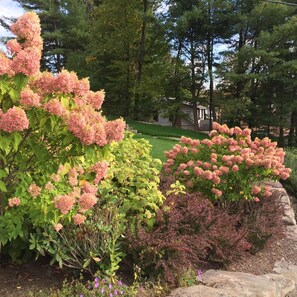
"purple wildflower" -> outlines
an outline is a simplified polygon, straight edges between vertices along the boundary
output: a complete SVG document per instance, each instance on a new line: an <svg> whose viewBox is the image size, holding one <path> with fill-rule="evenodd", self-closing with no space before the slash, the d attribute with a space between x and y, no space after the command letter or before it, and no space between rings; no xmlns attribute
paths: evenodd
<svg viewBox="0 0 297 297"><path fill-rule="evenodd" d="M202 282L202 270L200 269L198 270L197 271L197 275L200 282Z"/></svg>

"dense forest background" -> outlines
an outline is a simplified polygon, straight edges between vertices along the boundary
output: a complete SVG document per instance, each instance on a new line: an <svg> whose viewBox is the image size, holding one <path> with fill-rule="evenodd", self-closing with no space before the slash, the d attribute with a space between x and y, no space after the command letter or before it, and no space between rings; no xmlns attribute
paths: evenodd
<svg viewBox="0 0 297 297"><path fill-rule="evenodd" d="M199 103L209 107L211 115L209 120L234 125L246 124L255 129L261 129L266 136L277 136L280 144L297 145L297 101L296 97L297 85L297 0L287 0L287 2L256 0L85 0L16 0L24 9L36 11L40 15L44 45L42 68L56 73L65 67L76 72L82 77L90 77L92 90L105 89L106 95L104 110L106 114L126 117L138 120L153 120L160 108L174 121L180 114L180 107L183 102L190 102L193 107L193 113L197 118L196 107Z"/></svg>

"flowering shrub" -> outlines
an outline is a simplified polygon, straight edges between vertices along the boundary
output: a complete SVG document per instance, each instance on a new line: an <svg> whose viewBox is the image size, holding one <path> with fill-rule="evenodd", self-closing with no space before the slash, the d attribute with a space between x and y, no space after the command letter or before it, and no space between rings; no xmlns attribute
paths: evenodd
<svg viewBox="0 0 297 297"><path fill-rule="evenodd" d="M172 150L166 153L168 159L164 165L165 172L169 174L173 174L178 180L183 181L186 186L193 191L199 191L203 193L213 201L220 201L223 203L228 201L249 200L260 201L261 197L268 197L272 194L269 187L262 186L258 183L265 179L277 180L278 179L285 179L289 177L291 170L283 165L285 153L282 148L277 148L277 143L272 141L267 137L261 140L257 138L254 140L251 139L251 130L247 128L243 130L239 127L229 128L225 125L213 124L214 130L210 132L210 139L205 139L201 141L183 137L181 139L181 143L174 146Z"/></svg>
<svg viewBox="0 0 297 297"><path fill-rule="evenodd" d="M31 248L37 249L40 253L47 251L61 264L74 268L94 273L98 268L103 275L113 278L125 254L125 240L122 235L126 233L126 227L130 226L134 230L136 222L144 226L151 226L155 220L156 211L162 204L164 197L158 188L159 180L159 170L155 167L158 163L150 155L150 147L146 141L135 141L129 132L121 143L111 143L109 158L109 169L106 173L106 162L98 163L91 169L97 171L92 174L94 179L103 179L96 187L89 181L80 180L79 169L75 175L72 168L66 166L59 168L58 173L52 176L54 180L44 185L51 189L52 196L48 199L48 192L45 197L42 190L39 197L43 198L42 203L38 202L31 210L25 211L35 217L34 222L39 217L38 226L43 221L50 223L43 215L45 208L58 219L50 231L45 225L46 232L42 232L32 235L30 240ZM69 186L69 192L79 196L76 200L69 195L63 199L55 193L66 192L62 187ZM97 193L97 202L92 208L94 193ZM78 179L72 186L74 176ZM56 201L54 205L47 201ZM65 224L65 220L72 223Z"/></svg>
<svg viewBox="0 0 297 297"><path fill-rule="evenodd" d="M91 92L88 79L79 79L75 73L64 70L56 75L46 72L39 72L42 44L39 19L35 13L29 12L20 17L11 27L11 31L16 35L16 39L10 40L7 44L8 56L1 52L0 57L0 245L10 245L10 253L14 258L18 256L22 246L28 245L30 234L39 231L58 232L67 224L81 225L86 221L98 199L98 186L107 173L110 164L106 160L108 153L108 147L112 142L123 140L125 122L121 119L108 122L100 110L104 97L104 91ZM30 246L42 251L39 245Z"/></svg>

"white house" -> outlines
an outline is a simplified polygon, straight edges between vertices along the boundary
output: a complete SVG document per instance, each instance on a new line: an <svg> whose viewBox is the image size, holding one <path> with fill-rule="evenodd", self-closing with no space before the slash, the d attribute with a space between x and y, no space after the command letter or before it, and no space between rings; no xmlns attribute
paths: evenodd
<svg viewBox="0 0 297 297"><path fill-rule="evenodd" d="M175 120L175 126L183 129L194 130L195 125L194 124L193 108L192 104L184 102L181 106L180 112L180 116L178 116ZM197 110L198 126L200 131L209 131L209 108L201 105L197 105ZM173 122L167 117L163 114L162 110L158 112L158 117L156 123L157 124L167 126L172 126Z"/></svg>

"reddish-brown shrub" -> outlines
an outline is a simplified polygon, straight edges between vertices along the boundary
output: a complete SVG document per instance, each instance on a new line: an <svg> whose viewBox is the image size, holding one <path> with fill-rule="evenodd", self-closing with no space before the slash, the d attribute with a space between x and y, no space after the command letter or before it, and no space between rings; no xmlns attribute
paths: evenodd
<svg viewBox="0 0 297 297"><path fill-rule="evenodd" d="M167 198L162 209L158 214L156 224L153 231L149 232L140 226L133 235L131 232L128 236L129 242L129 251L133 252L134 260L147 272L162 273L167 281L172 284L176 284L182 271L186 268L193 266L199 268L217 264L223 264L244 253L251 245L244 239L248 231L244 228L238 229L239 215L229 215L226 210L214 207L209 200L204 198L200 193L178 196L172 195Z"/></svg>
<svg viewBox="0 0 297 297"><path fill-rule="evenodd" d="M213 204L200 193L188 193L184 195L177 195L171 194L166 200L161 210L159 211L154 229L149 231L138 225L137 231L128 233L129 252L135 262L142 268L144 273L151 275L163 275L166 281L173 285L177 285L181 274L186 268L193 267L198 269L219 267L249 252L256 252L262 249L272 234L279 233L281 229L281 215L279 203L275 197L265 198L259 203L249 201L231 204L224 207ZM163 179L161 189L165 193L171 183Z"/></svg>

